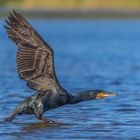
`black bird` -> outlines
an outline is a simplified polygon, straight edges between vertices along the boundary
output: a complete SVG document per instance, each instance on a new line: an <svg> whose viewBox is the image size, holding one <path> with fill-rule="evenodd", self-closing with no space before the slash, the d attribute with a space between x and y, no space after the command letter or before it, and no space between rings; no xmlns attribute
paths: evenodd
<svg viewBox="0 0 140 140"><path fill-rule="evenodd" d="M29 87L37 91L36 93L26 99L17 106L9 117L4 120L8 121L12 121L17 115L28 114L35 114L36 118L40 120L44 121L48 123L52 123L55 121L50 120L45 117L43 117L43 113L48 110L51 109L67 104L74 104L83 101L87 101L87 100L104 98L110 96L116 96L116 94L111 92L107 92L103 90L91 90L78 92L75 96L68 93L59 83L56 76L54 66L54 54L52 49L51 48L41 37L28 22L23 16L23 15L18 12L14 10L13 10L12 14L11 12L6 22L7 24L5 27L9 37L17 46L18 47L17 58L17 67L19 74L20 78L26 80Z"/></svg>

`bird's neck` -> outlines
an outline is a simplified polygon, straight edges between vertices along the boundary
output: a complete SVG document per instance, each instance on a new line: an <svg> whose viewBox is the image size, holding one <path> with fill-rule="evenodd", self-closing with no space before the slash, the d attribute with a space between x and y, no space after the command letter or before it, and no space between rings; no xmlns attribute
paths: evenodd
<svg viewBox="0 0 140 140"><path fill-rule="evenodd" d="M72 103L76 103L80 102L85 101L96 99L96 91L94 90L89 90L87 91L82 91L78 92L74 97L73 95L72 102Z"/></svg>

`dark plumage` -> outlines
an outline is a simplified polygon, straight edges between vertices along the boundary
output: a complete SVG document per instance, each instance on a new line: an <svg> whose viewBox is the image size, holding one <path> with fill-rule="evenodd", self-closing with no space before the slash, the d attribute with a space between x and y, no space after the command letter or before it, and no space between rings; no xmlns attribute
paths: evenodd
<svg viewBox="0 0 140 140"><path fill-rule="evenodd" d="M12 121L17 115L26 114L35 114L35 115L39 120L43 120L46 122L54 122L52 121L51 121L46 118L42 117L43 113L48 110L54 108L61 106L65 104L71 104L78 103L78 102L92 99L103 98L107 96L115 96L116 94L111 93L103 91L104 90L95 90L83 91L78 93L74 96L70 94L60 85L58 81L55 73L53 55L54 55L53 51L50 47L40 36L27 21L22 15L17 12L13 10L13 13L11 13L6 21L7 25L5 27L7 31L9 38L16 44L18 48L17 57L17 66L20 78L26 80L29 87L37 91L35 94L27 98L27 99L17 106L13 112L10 116L11 117L6 118L6 121Z"/></svg>

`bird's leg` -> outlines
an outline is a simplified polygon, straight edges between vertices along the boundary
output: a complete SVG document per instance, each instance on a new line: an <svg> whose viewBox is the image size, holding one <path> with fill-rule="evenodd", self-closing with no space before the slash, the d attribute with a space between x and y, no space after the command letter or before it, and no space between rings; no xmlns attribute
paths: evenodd
<svg viewBox="0 0 140 140"><path fill-rule="evenodd" d="M56 121L48 119L47 117L39 117L38 119L44 122L49 124L53 124L58 123Z"/></svg>
<svg viewBox="0 0 140 140"><path fill-rule="evenodd" d="M35 115L37 119L49 124L52 124L57 123L55 121L51 120L46 117L43 117L43 106L40 107L42 108L35 108L34 111Z"/></svg>
<svg viewBox="0 0 140 140"><path fill-rule="evenodd" d="M34 113L37 119L49 124L57 124L58 122L51 120L46 117L43 117L44 109L44 102L41 100L38 102L37 103L33 109L34 111ZM40 93L39 96L41 95ZM43 93L43 95L44 95L44 94Z"/></svg>

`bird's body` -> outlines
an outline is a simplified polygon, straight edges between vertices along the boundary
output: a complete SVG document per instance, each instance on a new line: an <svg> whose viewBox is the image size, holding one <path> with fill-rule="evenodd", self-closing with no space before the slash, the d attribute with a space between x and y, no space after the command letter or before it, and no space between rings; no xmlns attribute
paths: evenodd
<svg viewBox="0 0 140 140"><path fill-rule="evenodd" d="M17 46L18 47L17 58L17 66L20 78L25 80L26 81L28 86L33 89L37 91L38 92L34 94L26 99L20 104L16 107L10 117L6 118L7 121L12 121L17 115L28 114L35 114L35 115L39 120L43 120L49 123L48 119L43 117L43 113L48 110L59 107L66 104L74 104L83 101L94 99L98 99L103 98L109 96L115 96L116 94L111 93L103 91L104 90L95 90L83 91L78 93L74 96L69 93L62 87L58 81L55 73L53 56L54 56L53 50L51 48L40 36L27 21L23 16L15 11L13 11L13 12L8 18L8 20L6 20L7 26L5 26L6 29L9 37Z"/></svg>
<svg viewBox="0 0 140 140"><path fill-rule="evenodd" d="M55 94L57 95L52 94L50 91L46 91L42 93L40 92L36 93L31 96L27 98L16 107L14 112L18 113L19 115L24 114L35 114L37 118L38 117L40 117L37 115L42 115L45 111L55 108L56 108L65 104L69 102L69 97L66 93L66 95L61 95Z"/></svg>

